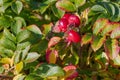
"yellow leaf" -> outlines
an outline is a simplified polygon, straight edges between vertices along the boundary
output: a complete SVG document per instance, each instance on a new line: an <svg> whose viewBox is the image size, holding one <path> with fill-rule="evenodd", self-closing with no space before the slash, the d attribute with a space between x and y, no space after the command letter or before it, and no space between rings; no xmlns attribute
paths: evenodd
<svg viewBox="0 0 120 80"><path fill-rule="evenodd" d="M56 53L51 53L49 58L49 62L52 63L56 63L56 59L57 61L56 57L57 58L55 54Z"/></svg>
<svg viewBox="0 0 120 80"><path fill-rule="evenodd" d="M26 75L20 74L16 75L13 79L14 80L23 80L25 76Z"/></svg>
<svg viewBox="0 0 120 80"><path fill-rule="evenodd" d="M2 58L0 61L0 63L9 64L10 64L12 60L9 58Z"/></svg>
<svg viewBox="0 0 120 80"><path fill-rule="evenodd" d="M19 62L19 63L15 65L15 74L16 74L20 73L23 68L23 62Z"/></svg>

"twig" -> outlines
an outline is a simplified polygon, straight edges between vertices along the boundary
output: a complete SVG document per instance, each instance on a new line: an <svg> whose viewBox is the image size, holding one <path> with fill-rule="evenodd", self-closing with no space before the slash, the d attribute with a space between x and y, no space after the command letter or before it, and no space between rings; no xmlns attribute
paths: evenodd
<svg viewBox="0 0 120 80"><path fill-rule="evenodd" d="M3 75L5 74L0 74L0 80L3 79L9 78L7 79L11 80L13 79L13 76Z"/></svg>

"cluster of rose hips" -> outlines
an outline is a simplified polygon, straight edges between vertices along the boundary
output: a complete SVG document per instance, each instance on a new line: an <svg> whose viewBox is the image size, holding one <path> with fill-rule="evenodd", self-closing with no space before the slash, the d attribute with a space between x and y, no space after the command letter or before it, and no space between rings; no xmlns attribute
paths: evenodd
<svg viewBox="0 0 120 80"><path fill-rule="evenodd" d="M69 13L64 14L63 16L57 23L53 29L55 32L61 32L65 33L66 36L65 37L66 41L69 42L74 42L75 43L80 42L81 39L79 34L77 34L79 33L75 31L74 28L78 28L80 24L80 19L77 15Z"/></svg>
<svg viewBox="0 0 120 80"><path fill-rule="evenodd" d="M60 33L60 32L64 33L64 37L65 39L68 43L68 45L72 42L76 43L80 42L81 39L79 34L75 29L79 28L80 24L80 19L77 15L69 13L65 13L67 14L64 14L62 18L58 20L58 21L54 27L53 28L53 32L55 32ZM58 42L62 39L59 37L55 36L51 38L48 44L48 49L46 51L46 60L48 63L52 63L55 64L59 55L58 54L58 50L53 49L50 47L52 47L58 43L60 43ZM64 70L66 74L64 78L66 80L71 80L75 79L78 75L78 73L76 69L77 69L75 65L68 65L64 67L63 70ZM72 71L71 72L71 73L68 72Z"/></svg>

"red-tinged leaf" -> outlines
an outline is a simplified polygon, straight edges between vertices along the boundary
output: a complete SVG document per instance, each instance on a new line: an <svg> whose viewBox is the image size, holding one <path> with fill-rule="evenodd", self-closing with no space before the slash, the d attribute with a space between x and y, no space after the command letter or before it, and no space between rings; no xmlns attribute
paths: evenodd
<svg viewBox="0 0 120 80"><path fill-rule="evenodd" d="M57 44L61 39L60 37L52 37L49 42L48 44L48 48L49 48Z"/></svg>
<svg viewBox="0 0 120 80"><path fill-rule="evenodd" d="M61 29L60 31L59 25L59 21L58 20L54 26L53 25L52 32L56 33L60 33Z"/></svg>
<svg viewBox="0 0 120 80"><path fill-rule="evenodd" d="M45 35L49 33L49 30L50 32L53 25L52 23L48 24L44 24L43 27L43 34L45 34Z"/></svg>
<svg viewBox="0 0 120 80"><path fill-rule="evenodd" d="M58 26L59 25L55 25L52 30L52 32L59 33L60 33L61 30L60 29Z"/></svg>
<svg viewBox="0 0 120 80"><path fill-rule="evenodd" d="M119 54L119 49L118 42L115 38L113 41L112 39L112 55L113 59L117 57Z"/></svg>
<svg viewBox="0 0 120 80"><path fill-rule="evenodd" d="M92 40L92 34L91 33L87 33L84 35L83 36L81 40L81 46L84 46L82 45L87 44L91 42Z"/></svg>
<svg viewBox="0 0 120 80"><path fill-rule="evenodd" d="M76 10L76 8L74 4L68 0L59 0L58 2L57 0L56 7L64 11L68 12L72 12ZM67 5L66 6L66 4L67 4Z"/></svg>
<svg viewBox="0 0 120 80"><path fill-rule="evenodd" d="M105 51L109 58L111 59L115 59L119 54L119 50L118 41L115 39L111 40L107 40L105 43Z"/></svg>
<svg viewBox="0 0 120 80"><path fill-rule="evenodd" d="M93 26L93 34L97 35L100 31L102 31L106 24L108 23L108 19L100 18L102 19L98 19Z"/></svg>
<svg viewBox="0 0 120 80"><path fill-rule="evenodd" d="M91 44L92 49L95 51L96 51L101 48L106 39L106 37L105 36L101 37L99 36L95 36L94 35L93 40Z"/></svg>
<svg viewBox="0 0 120 80"><path fill-rule="evenodd" d="M112 38L120 38L120 23L116 23L117 28L115 28L112 32L110 36Z"/></svg>
<svg viewBox="0 0 120 80"><path fill-rule="evenodd" d="M109 35L112 31L120 25L120 24L113 22L108 22L103 29L101 33L104 37L104 35Z"/></svg>
<svg viewBox="0 0 120 80"><path fill-rule="evenodd" d="M63 69L66 73L64 79L67 80L72 80L78 76L78 72L75 70L77 69L76 66L72 65L67 65L69 66L65 66Z"/></svg>
<svg viewBox="0 0 120 80"><path fill-rule="evenodd" d="M46 60L48 63L52 63L55 64L57 60L58 55L58 51L54 50L49 50L49 48L46 52Z"/></svg>
<svg viewBox="0 0 120 80"><path fill-rule="evenodd" d="M34 25L31 25L27 27L27 31L28 30L36 34L37 34L41 35L42 33L40 29L39 30L38 26Z"/></svg>
<svg viewBox="0 0 120 80"><path fill-rule="evenodd" d="M120 66L120 55L117 56L117 57L113 59L113 65L116 66Z"/></svg>

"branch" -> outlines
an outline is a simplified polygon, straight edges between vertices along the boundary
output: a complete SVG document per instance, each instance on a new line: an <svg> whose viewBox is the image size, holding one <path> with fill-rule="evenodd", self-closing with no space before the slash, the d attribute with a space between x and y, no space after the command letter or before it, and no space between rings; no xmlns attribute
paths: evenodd
<svg viewBox="0 0 120 80"><path fill-rule="evenodd" d="M0 74L0 80L3 79L9 78L7 79L11 80L13 79L13 76L3 75L5 74Z"/></svg>

